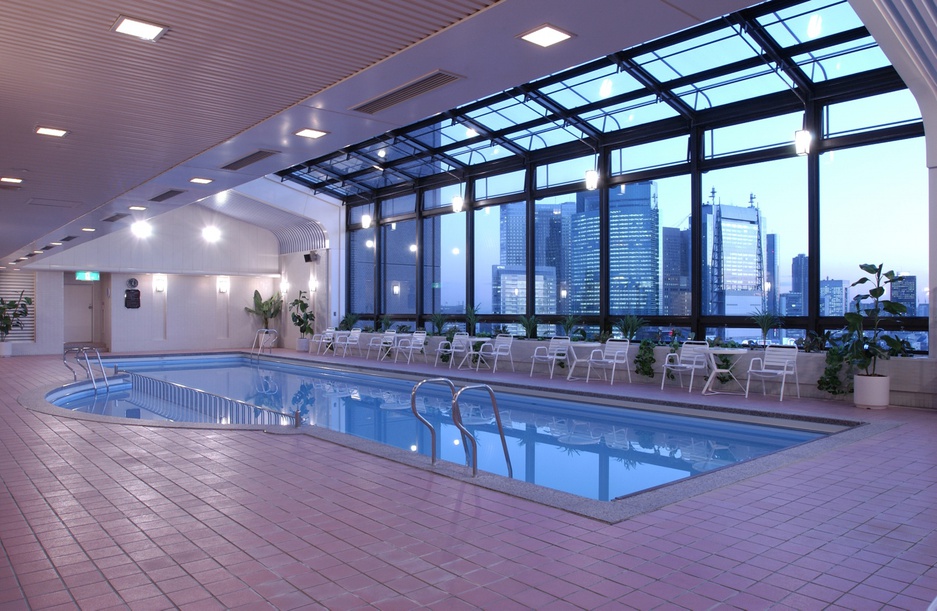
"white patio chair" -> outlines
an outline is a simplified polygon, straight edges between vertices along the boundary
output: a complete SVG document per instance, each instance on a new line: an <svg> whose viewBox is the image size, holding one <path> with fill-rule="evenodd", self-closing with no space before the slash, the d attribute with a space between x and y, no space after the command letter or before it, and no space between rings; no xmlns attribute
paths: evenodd
<svg viewBox="0 0 937 611"><path fill-rule="evenodd" d="M547 346L537 346L534 351L532 358L530 377L532 377L535 365L540 362L549 364L550 377L552 380L556 364L561 361L567 368L569 365L569 360L570 338L567 336L557 336L552 338Z"/></svg>
<svg viewBox="0 0 937 611"><path fill-rule="evenodd" d="M796 361L799 350L796 346L770 345L765 348L764 357L753 357L749 365L748 376L745 389L745 397L748 397L750 384L753 377L762 380L763 395L766 394L765 380L780 380L780 396L779 401L783 401L785 382L788 376L793 376L798 398L800 398L799 381L796 366Z"/></svg>
<svg viewBox="0 0 937 611"><path fill-rule="evenodd" d="M360 336L363 330L359 328L353 328L348 335L339 335L335 338L334 351L336 355L340 347L342 350L342 357L346 356L348 349L354 347L358 352L358 356L361 357Z"/></svg>
<svg viewBox="0 0 937 611"><path fill-rule="evenodd" d="M710 367L710 360L709 347L707 341L685 341L677 353L668 354L663 365L663 373L661 387L663 389L669 371L679 376L681 388L683 387L683 373L690 372L690 383L688 392L692 392L693 380L698 371L704 376Z"/></svg>
<svg viewBox="0 0 937 611"><path fill-rule="evenodd" d="M368 350L366 358L370 358L371 349L376 349L378 360L382 360L388 356L393 350L396 344L396 330L388 330L381 335L376 337L372 337L368 346Z"/></svg>
<svg viewBox="0 0 937 611"><path fill-rule="evenodd" d="M400 338L394 350L395 354L394 361L396 363L398 357L402 354L406 355L408 365L411 361L412 357L416 354L423 354L425 362L424 344L426 343L426 331L416 331L409 337Z"/></svg>
<svg viewBox="0 0 937 611"><path fill-rule="evenodd" d="M314 334L310 341L310 352L311 354L313 345L316 345L316 354L318 355L326 352L331 347L334 340L335 328L333 327L329 327L322 332L323 333Z"/></svg>
<svg viewBox="0 0 937 611"><path fill-rule="evenodd" d="M451 341L442 341L437 348L434 366L438 366L440 358L447 355L450 369L458 354L464 356L470 348L469 335L467 332L456 332Z"/></svg>
<svg viewBox="0 0 937 611"><path fill-rule="evenodd" d="M628 359L628 353L630 346L630 340L626 339L608 339L605 344L604 349L596 349L591 352L588 365L586 382L590 380L591 373L593 366L601 370L606 379L610 379L605 370L611 368L610 384L614 384L614 378L617 367L622 366L627 373L629 383L632 382L631 374L631 370Z"/></svg>
<svg viewBox="0 0 937 611"><path fill-rule="evenodd" d="M477 353L478 359L476 366L477 372L483 364L492 368L492 373L496 372L499 359L503 356L507 356L510 362L513 371L515 371L511 349L514 337L509 334L500 334L495 337L494 342L487 342L481 345Z"/></svg>

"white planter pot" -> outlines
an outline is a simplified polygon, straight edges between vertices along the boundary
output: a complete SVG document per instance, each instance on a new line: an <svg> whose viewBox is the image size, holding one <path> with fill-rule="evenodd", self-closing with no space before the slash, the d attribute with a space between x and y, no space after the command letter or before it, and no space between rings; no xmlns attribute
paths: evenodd
<svg viewBox="0 0 937 611"><path fill-rule="evenodd" d="M884 409L889 405L890 395L890 378L887 376L878 376L854 375L854 402L857 407L869 409Z"/></svg>
<svg viewBox="0 0 937 611"><path fill-rule="evenodd" d="M12 343L8 342L0 342L0 357L4 358L12 356L13 347Z"/></svg>
<svg viewBox="0 0 937 611"><path fill-rule="evenodd" d="M296 343L296 350L299 352L308 352L309 350L310 338L297 338Z"/></svg>

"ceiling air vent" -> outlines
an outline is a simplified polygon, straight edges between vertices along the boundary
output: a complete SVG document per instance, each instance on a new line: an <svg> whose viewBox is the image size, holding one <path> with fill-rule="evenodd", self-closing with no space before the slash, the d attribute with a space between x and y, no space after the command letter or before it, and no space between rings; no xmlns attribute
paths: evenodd
<svg viewBox="0 0 937 611"><path fill-rule="evenodd" d="M74 236L70 235L65 237L58 241L64 242L68 242L77 239L78 236Z"/></svg>
<svg viewBox="0 0 937 611"><path fill-rule="evenodd" d="M236 171L274 155L279 153L279 151L264 150L260 150L230 163L222 167L222 169Z"/></svg>
<svg viewBox="0 0 937 611"><path fill-rule="evenodd" d="M125 213L117 213L113 215L102 220L105 222L109 222L113 223L118 221L129 216L129 214Z"/></svg>
<svg viewBox="0 0 937 611"><path fill-rule="evenodd" d="M437 70L389 92L351 108L352 110L372 115L398 104L405 102L430 91L461 79L462 77L445 71Z"/></svg>
<svg viewBox="0 0 937 611"><path fill-rule="evenodd" d="M179 195L185 192L184 190L171 189L150 199L149 201L154 202L162 202Z"/></svg>

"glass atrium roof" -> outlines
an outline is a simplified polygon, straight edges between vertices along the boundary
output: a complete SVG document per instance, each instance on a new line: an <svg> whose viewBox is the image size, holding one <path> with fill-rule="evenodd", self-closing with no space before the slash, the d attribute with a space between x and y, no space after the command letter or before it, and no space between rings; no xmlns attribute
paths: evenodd
<svg viewBox="0 0 937 611"><path fill-rule="evenodd" d="M880 68L893 72L889 63L846 0L772 0L672 35L633 47L446 112L429 119L278 172L279 176L343 200L371 200L394 190L417 186L436 176L460 177L482 163L510 171L539 158L547 148L584 143L584 152L626 143L650 124L663 121L681 121L687 126L730 124L736 115L730 105L772 98L779 112L789 112L810 102L835 83L843 83Z"/></svg>

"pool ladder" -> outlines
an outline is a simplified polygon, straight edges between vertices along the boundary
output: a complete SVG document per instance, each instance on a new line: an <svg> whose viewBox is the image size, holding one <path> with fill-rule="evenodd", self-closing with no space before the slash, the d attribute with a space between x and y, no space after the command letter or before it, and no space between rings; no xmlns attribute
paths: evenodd
<svg viewBox="0 0 937 611"><path fill-rule="evenodd" d="M92 383L95 392L98 391L98 381L95 377L92 365L91 353L93 353L95 361L101 372L105 389L109 389L109 382L104 364L98 349L94 347L85 346L67 347L63 352L63 363L73 374L74 381L78 380L77 373L68 362L68 356L70 352L75 352L75 361L84 371ZM84 358L84 363L82 366L82 358Z"/></svg>
<svg viewBox="0 0 937 611"><path fill-rule="evenodd" d="M250 356L253 357L255 348L257 349L257 356L262 355L264 349L267 349L268 353L272 351L273 346L276 344L278 337L278 332L273 329L262 328L257 330L251 347Z"/></svg>
<svg viewBox="0 0 937 611"><path fill-rule="evenodd" d="M436 431L434 427L428 420L418 413L416 398L419 388L425 384L433 383L446 384L452 392L451 413L454 425L459 429L466 454L466 464L469 464L469 453L468 442L472 444L471 461L473 478L477 476L477 441L474 435L466 429L462 421L459 399L464 391L476 389L486 390L490 397L504 453L509 478L513 478L512 467L501 418L494 392L490 386L481 384L465 386L457 390L452 381L446 378L432 378L422 380L414 386L411 392L411 409L415 417L430 430L431 440L431 456L432 464L436 465Z"/></svg>

